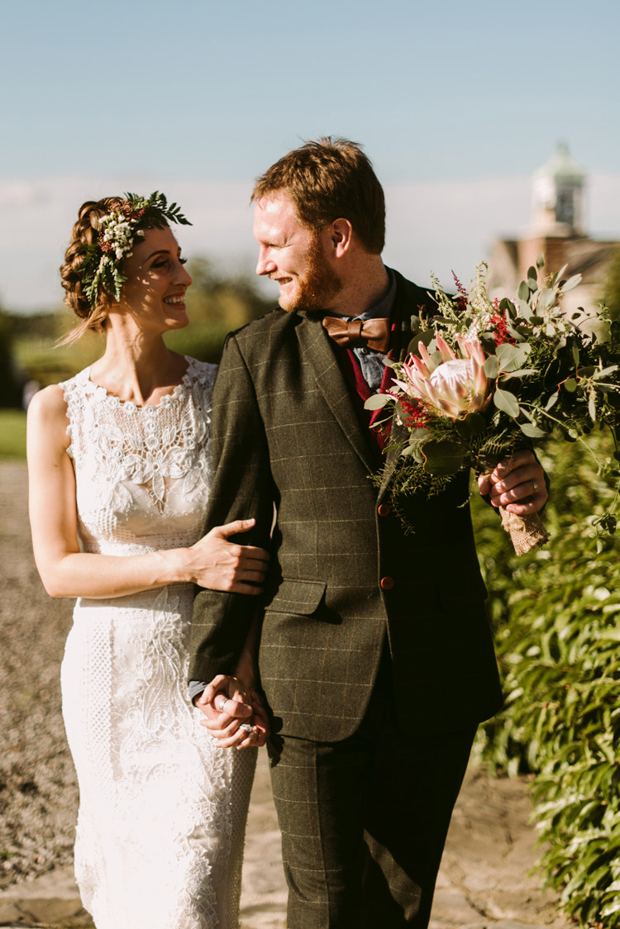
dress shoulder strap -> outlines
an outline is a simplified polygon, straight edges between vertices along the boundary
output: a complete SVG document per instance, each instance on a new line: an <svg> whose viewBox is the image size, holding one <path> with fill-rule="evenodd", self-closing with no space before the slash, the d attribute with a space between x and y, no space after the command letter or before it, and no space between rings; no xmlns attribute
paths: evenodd
<svg viewBox="0 0 620 929"><path fill-rule="evenodd" d="M74 376L59 384L63 392L65 401L67 405L67 417L69 421L67 428L67 433L70 439L70 443L67 452L71 458L75 459L81 433L85 415L87 387L91 382L89 378L90 370L90 365Z"/></svg>

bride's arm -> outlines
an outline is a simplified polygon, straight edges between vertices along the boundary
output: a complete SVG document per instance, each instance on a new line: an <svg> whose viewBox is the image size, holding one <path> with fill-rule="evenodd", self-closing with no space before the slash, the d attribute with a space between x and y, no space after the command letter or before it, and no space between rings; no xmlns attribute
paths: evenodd
<svg viewBox="0 0 620 929"><path fill-rule="evenodd" d="M67 451L68 446L66 405L61 387L51 386L36 394L28 409L28 426L29 510L36 564L47 592L54 597L112 598L161 587L174 582L193 582L204 588L256 595L262 591L254 584L263 582L268 556L264 550L251 546L243 546L228 541L229 536L246 531L255 520L240 520L215 528L192 547L121 557L79 552L77 531L76 486L72 463Z"/></svg>

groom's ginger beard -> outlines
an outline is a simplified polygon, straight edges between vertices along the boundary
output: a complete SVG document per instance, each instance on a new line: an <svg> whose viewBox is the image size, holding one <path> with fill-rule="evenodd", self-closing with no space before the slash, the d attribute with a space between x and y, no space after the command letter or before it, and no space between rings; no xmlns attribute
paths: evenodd
<svg viewBox="0 0 620 929"><path fill-rule="evenodd" d="M325 260L318 236L314 236L308 250L306 270L304 274L297 277L297 291L287 299L285 295L281 294L279 302L280 307L287 311L293 311L298 309L319 310L328 310L330 301L342 291L342 282L336 273Z"/></svg>

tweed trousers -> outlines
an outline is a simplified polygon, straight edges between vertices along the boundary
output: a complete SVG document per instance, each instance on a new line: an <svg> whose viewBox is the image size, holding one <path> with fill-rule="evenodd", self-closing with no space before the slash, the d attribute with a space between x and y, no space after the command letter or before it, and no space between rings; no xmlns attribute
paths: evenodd
<svg viewBox="0 0 620 929"><path fill-rule="evenodd" d="M290 737L282 737L273 756L271 770L274 798L281 828L284 868L289 888L288 929L396 929L407 927L423 929L428 926L437 874L453 808L465 773L476 726L437 736L413 736L397 724L389 658L385 653L367 712L357 732L340 742L323 743Z"/></svg>

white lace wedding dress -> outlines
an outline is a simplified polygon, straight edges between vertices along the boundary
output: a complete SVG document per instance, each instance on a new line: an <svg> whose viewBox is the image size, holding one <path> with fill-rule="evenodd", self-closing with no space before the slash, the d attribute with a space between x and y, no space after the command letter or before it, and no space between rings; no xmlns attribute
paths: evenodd
<svg viewBox="0 0 620 929"><path fill-rule="evenodd" d="M78 777L80 801L75 853L76 875L83 901L99 929L230 929L238 926L238 905L245 825L256 752L220 749L199 724L202 715L187 698L188 644L193 595L192 584L175 584L166 588L112 599L78 599L62 667L63 715ZM138 406L109 395L90 381L88 368L63 384L70 423L70 453L76 473L80 543L83 551L121 556L192 545L201 535L210 479L208 455L210 406L215 367L189 359L183 382L157 405Z"/></svg>

